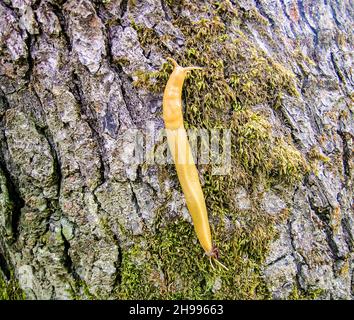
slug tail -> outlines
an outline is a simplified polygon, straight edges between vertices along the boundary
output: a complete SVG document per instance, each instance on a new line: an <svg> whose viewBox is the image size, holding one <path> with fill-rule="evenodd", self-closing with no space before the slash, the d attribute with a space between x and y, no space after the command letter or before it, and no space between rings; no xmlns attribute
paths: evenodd
<svg viewBox="0 0 354 320"><path fill-rule="evenodd" d="M219 251L217 247L215 246L213 246L211 250L208 252L206 252L206 254L207 256L212 258L214 259L218 259L219 257Z"/></svg>
<svg viewBox="0 0 354 320"><path fill-rule="evenodd" d="M213 269L215 269L212 263L212 259L213 260L221 267L228 271L229 269L217 259L219 259L219 249L218 251L217 247L213 246L212 250L211 251L206 253L207 256L209 257L211 265L212 265Z"/></svg>

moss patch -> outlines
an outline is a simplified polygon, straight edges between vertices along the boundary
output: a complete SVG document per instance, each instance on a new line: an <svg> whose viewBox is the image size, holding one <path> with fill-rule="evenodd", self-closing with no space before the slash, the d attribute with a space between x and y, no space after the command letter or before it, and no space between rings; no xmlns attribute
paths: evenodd
<svg viewBox="0 0 354 320"><path fill-rule="evenodd" d="M229 239L217 239L217 244L222 254L222 262L228 266L229 270L227 271L216 266L212 267L209 261L204 255L196 238L193 227L188 223L179 219L170 221L165 226L161 226L156 235L148 239L149 243L144 245L136 244L129 250L124 252L121 268L121 283L116 294L117 298L126 299L246 299L265 298L269 297L266 287L259 273L259 261L263 259L259 248L263 249L263 245L259 243L266 238L260 237L256 240L250 241L251 236L259 236L259 229L254 227L252 231L241 230L237 233L233 233ZM269 233L266 237L272 236Z"/></svg>
<svg viewBox="0 0 354 320"><path fill-rule="evenodd" d="M76 300L90 300L107 299L107 297L99 297L95 295L90 292L89 287L85 281L81 279L76 279L71 285L71 290L70 288L69 293L71 297L71 299Z"/></svg>
<svg viewBox="0 0 354 320"><path fill-rule="evenodd" d="M6 280L1 272L0 273L0 300L24 300L25 298L25 294L19 286L17 280L11 272L10 280Z"/></svg>
<svg viewBox="0 0 354 320"><path fill-rule="evenodd" d="M288 298L290 300L314 300L320 298L322 294L323 296L324 290L322 289L310 289L306 291L299 290L297 287L294 287L291 293Z"/></svg>
<svg viewBox="0 0 354 320"><path fill-rule="evenodd" d="M165 209L159 211L159 216L156 225L155 233L139 238L131 248L123 251L123 256L121 264L121 280L114 297L121 299L269 299L270 295L261 275L261 267L271 240L275 235L274 224L286 218L286 213L275 218L263 213L257 209L246 211L235 211L230 218L236 226L236 221L242 221L242 224L227 231L224 218L220 220L220 216L213 216L212 231L215 236L214 240L221 253L221 260L230 270L224 270L213 263L213 267L201 248L196 238L193 226L180 218L176 218L171 221L165 218Z"/></svg>

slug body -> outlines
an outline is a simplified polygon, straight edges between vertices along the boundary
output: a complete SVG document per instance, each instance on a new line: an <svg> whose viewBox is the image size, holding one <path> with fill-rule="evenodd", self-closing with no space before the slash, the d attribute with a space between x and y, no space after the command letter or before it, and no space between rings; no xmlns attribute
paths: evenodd
<svg viewBox="0 0 354 320"><path fill-rule="evenodd" d="M208 256L215 257L217 256L216 250L213 248L209 223L205 201L199 179L198 172L195 165L183 121L182 104L182 89L184 81L188 71L202 68L196 67L192 67L184 68L178 65L173 59L169 58L174 66L174 70L170 76L164 91L163 100L163 117L166 129L168 143L175 165L177 173L186 201L187 206L192 218L196 233L201 245Z"/></svg>

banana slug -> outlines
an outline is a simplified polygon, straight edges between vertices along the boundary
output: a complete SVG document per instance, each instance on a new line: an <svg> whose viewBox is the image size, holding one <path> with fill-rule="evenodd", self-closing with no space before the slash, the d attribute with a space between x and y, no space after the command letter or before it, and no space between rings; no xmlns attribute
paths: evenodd
<svg viewBox="0 0 354 320"><path fill-rule="evenodd" d="M188 210L191 215L196 233L200 243L208 257L218 259L218 250L212 243L211 234L206 205L197 170L193 158L183 121L182 104L182 89L184 81L188 71L202 69L199 67L188 67L184 68L178 65L176 61L171 58L166 58L173 64L174 68L169 78L164 91L163 98L163 118L165 125L168 145L174 161L178 177L180 183L185 197Z"/></svg>

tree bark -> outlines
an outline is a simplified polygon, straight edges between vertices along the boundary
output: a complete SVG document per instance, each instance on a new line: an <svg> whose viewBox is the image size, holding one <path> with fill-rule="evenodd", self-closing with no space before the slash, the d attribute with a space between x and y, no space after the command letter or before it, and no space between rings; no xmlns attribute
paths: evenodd
<svg viewBox="0 0 354 320"><path fill-rule="evenodd" d="M148 72L159 70L165 61L167 51L172 57L187 50L185 34L176 20L199 21L215 15L216 3L199 1L142 1L110 0L104 1L0 0L0 127L1 131L0 160L0 275L8 282L12 273L28 299L135 298L129 286L135 273L142 272L141 279L148 281L150 289L142 289L140 298L161 297L197 298L198 294L188 287L188 270L176 270L182 274L180 282L168 269L168 258L150 249L162 229L179 220L191 224L173 166L169 167L167 175L162 174L159 165L128 164L123 160L132 156L125 134L131 128L143 129L148 122L162 128L162 95L134 85L138 70ZM253 104L249 107L269 114L267 118L274 132L282 137L288 136L295 148L308 160L315 151L316 167L295 185L285 188L273 185L267 190L260 182L255 193L241 187L230 190L240 212L262 211L264 215L273 216L288 211L287 217L273 223L277 236L270 241L263 262L252 258L252 253L245 248L242 259L252 260L251 274L257 270L270 297L288 299L301 296L328 299L352 299L354 295L353 251L354 219L352 208L353 78L352 68L354 3L350 0L262 1L222 1L238 12L239 24L224 20L225 33L233 40L241 30L249 43L294 73L298 97L283 92L279 109L269 101ZM201 270L201 277L195 280L207 298L263 298L258 289L252 294L227 294L235 285L216 274L211 283L206 283ZM154 41L148 41L148 33L141 32L142 28L153 32L164 46L162 52ZM231 230L248 225L245 217L233 222L231 209ZM236 68L252 60L233 60ZM169 255L178 257L180 253L171 245ZM243 273L240 280L240 291L248 280ZM200 259L206 259L197 243L192 245L201 252ZM198 266L187 265L198 274ZM162 207L164 223L157 225L161 218ZM150 270L146 275L142 267Z"/></svg>

